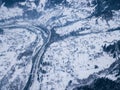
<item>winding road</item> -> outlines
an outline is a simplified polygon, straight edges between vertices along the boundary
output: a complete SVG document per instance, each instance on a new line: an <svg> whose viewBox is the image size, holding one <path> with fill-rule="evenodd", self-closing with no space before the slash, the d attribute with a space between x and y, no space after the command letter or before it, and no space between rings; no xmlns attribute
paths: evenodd
<svg viewBox="0 0 120 90"><path fill-rule="evenodd" d="M7 28L11 29L22 28L32 32L36 34L37 35L37 39L35 41L37 44L33 52L32 57L32 66L29 77L27 83L24 88L24 90L29 90L32 86L35 81L36 79L37 81L37 73L39 68L38 67L39 64L41 60L41 58L45 50L47 44L48 44L51 37L51 31L46 29L47 30L44 29L43 31L43 27L37 26L27 23L22 25L23 24L17 23L6 23L8 24L5 23L1 25L0 26L2 29L7 29ZM43 44L41 47L39 43L39 38L41 38L38 36L42 36L43 40ZM46 36L47 34L47 38Z"/></svg>

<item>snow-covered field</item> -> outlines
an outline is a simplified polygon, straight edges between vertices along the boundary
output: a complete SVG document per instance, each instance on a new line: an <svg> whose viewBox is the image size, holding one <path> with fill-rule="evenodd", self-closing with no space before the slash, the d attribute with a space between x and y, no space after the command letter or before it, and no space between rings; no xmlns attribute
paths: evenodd
<svg viewBox="0 0 120 90"><path fill-rule="evenodd" d="M35 10L39 13L40 17L33 19L29 19L23 15L27 15L26 11L27 9L16 7L12 8L8 8L4 6L0 6L0 33L0 49L0 90L30 90L28 89L35 90L65 90L67 86L70 81L75 81L74 84L78 84L77 80L87 79L91 75L96 75L99 77L107 77L113 80L116 79L114 75L109 75L105 73L100 75L97 73L104 70L110 67L110 65L116 61L113 57L103 51L103 46L106 44L112 43L116 41L120 40L120 30L110 31L108 30L114 29L120 26L120 11L114 11L113 19L107 21L100 17L98 18L95 17L87 18L91 15L95 8L90 6L92 0L68 0L70 5L70 6L59 5L54 8L44 9L46 0L39 2L39 6L35 6L34 0L28 3L20 3L24 5L30 10ZM51 43L52 35L55 36L55 35L59 37L65 37L60 40L59 39ZM53 27L55 31L53 35L52 32ZM32 15L28 17L30 18L32 16ZM2 31L3 28L3 33Z"/></svg>
<svg viewBox="0 0 120 90"><path fill-rule="evenodd" d="M116 60L114 59L105 53L103 52L102 47L105 43L113 42L114 41L119 40L120 36L120 31L116 31L114 32L106 33L92 34L92 33L88 35L76 37L72 37L68 38L63 41L57 42L58 43L53 43L47 51L45 55L44 56L44 62L46 62L50 63L50 66L42 66L43 70L46 70L47 73L42 76L43 77L43 81L42 82L43 86L42 90L51 90L51 88L54 88L54 90L65 90L66 85L67 85L70 80L79 79L84 79L88 77L90 75L94 73L98 72L107 68ZM50 89L47 89L48 88Z"/></svg>
<svg viewBox="0 0 120 90"><path fill-rule="evenodd" d="M38 43L37 41L39 41L40 45L42 44L42 38L38 37L36 33L33 32L26 29L26 28L22 28L22 26L17 28L17 27L10 28L10 26L5 27L5 25L3 31L0 35L0 80L4 83L5 83L4 85L8 87L9 87L9 84L19 78L21 83L24 85L27 81L30 74L32 63L32 54L34 51L36 44L35 46L35 42ZM2 86L1 85L1 89L5 89L6 90L6 88ZM4 78L7 78L7 82L4 81ZM27 25L25 26L27 27Z"/></svg>

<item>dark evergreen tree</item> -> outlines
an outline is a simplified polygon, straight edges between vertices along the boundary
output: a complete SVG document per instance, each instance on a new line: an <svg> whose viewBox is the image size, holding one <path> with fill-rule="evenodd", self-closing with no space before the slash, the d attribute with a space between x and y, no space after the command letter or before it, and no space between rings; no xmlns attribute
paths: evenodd
<svg viewBox="0 0 120 90"><path fill-rule="evenodd" d="M103 47L103 51L113 55L113 58L119 58L120 54L120 40L116 42L107 46L106 47L106 43Z"/></svg>
<svg viewBox="0 0 120 90"><path fill-rule="evenodd" d="M15 3L22 2L26 1L27 0L1 0L2 5L4 3L6 7L12 7Z"/></svg>
<svg viewBox="0 0 120 90"><path fill-rule="evenodd" d="M94 0L93 3L94 6L95 4L95 10L93 14L93 15L97 17L101 16L106 19L108 19L112 18L113 15L112 10L120 10L120 0Z"/></svg>
<svg viewBox="0 0 120 90"><path fill-rule="evenodd" d="M79 87L74 88L73 90L120 90L120 84L115 81L113 81L107 78L100 78L95 80L94 80L92 84Z"/></svg>

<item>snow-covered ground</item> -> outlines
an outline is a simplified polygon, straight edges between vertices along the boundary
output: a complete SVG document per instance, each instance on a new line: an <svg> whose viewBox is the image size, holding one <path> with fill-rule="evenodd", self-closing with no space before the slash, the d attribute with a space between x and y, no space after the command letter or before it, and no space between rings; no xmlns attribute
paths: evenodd
<svg viewBox="0 0 120 90"><path fill-rule="evenodd" d="M116 32L102 33L96 34L92 34L92 33L88 35L76 37L72 37L68 38L63 41L57 42L58 43L53 43L47 51L44 57L44 62L46 62L50 63L50 66L43 66L42 69L48 72L41 77L43 77L43 81L42 82L43 86L42 90L52 90L46 88L53 88L56 90L65 90L65 88L68 83L68 81L75 79L84 79L88 77L90 75L97 72L105 69L109 67L115 60L116 59L114 59L105 53L103 52L102 47L105 43L108 43L114 41L119 40L120 36L118 33L120 33L120 31L114 31Z"/></svg>
<svg viewBox="0 0 120 90"><path fill-rule="evenodd" d="M12 17L21 16L23 15L23 10L17 7L13 8L15 9L11 8L6 8L5 6L1 6L3 7L0 7L0 20L8 19Z"/></svg>
<svg viewBox="0 0 120 90"><path fill-rule="evenodd" d="M6 90L6 87L5 86L9 87L10 87L10 83L13 83L16 79L20 79L19 81L24 85L27 81L30 74L32 63L32 54L34 51L35 45L35 41L37 41L37 37L39 39L36 33L30 31L26 29L21 27L22 28L9 28L9 25L8 27L3 29L3 34L0 34L0 80L2 80L2 83L6 83L3 85L6 85L3 87L2 85L1 88L2 89ZM7 82L4 81L4 78L8 79L7 80ZM39 44L41 42L42 45L42 37L40 42L39 40Z"/></svg>
<svg viewBox="0 0 120 90"><path fill-rule="evenodd" d="M37 13L39 13L40 17L33 19L29 19L22 17L25 12L23 8L16 7L12 8L7 8L3 6L0 7L0 20L5 20L0 22L0 26L3 26L3 34L0 34L0 85L3 90L7 90L7 86L9 89L13 86L18 86L17 90L22 90L27 82L29 77L32 65L34 61L32 63L33 58L39 57L42 63L50 63L47 65L40 65L39 69L40 68L46 72L44 73L40 72L34 73L37 79L39 77L38 81L33 84L32 90L65 90L66 86L68 85L69 81L88 78L91 74L96 74L100 71L107 69L115 60L109 55L104 52L102 46L111 43L120 39L120 30L108 32L111 28L112 29L116 28L120 26L120 11L115 11L112 19L108 21L100 17L98 18L94 17L88 18L92 13L94 11L94 7L90 7L92 0L69 0L69 6L59 5L48 9L44 9L46 0L40 1L38 7L34 4L32 0L28 3L26 2L20 4L26 5L27 9L32 11L32 10L36 9ZM41 47L46 42L42 39L50 35L43 36L42 31L42 27L40 31L38 28L43 25L43 32L49 33L44 30L50 30L54 27L55 32L60 36L68 35L68 37L63 39L64 40L59 40L50 44L44 52L42 59L41 57L42 53L37 55ZM113 80L115 80L115 75L108 75L104 74L97 75L100 77L107 77ZM22 27L16 28L14 24L16 21L18 26ZM77 36L70 34L75 31ZM7 23L6 27L4 27L4 23ZM15 28L10 28L9 25L13 25L11 26ZM18 16L20 19L15 18ZM5 80L7 77L7 83Z"/></svg>
<svg viewBox="0 0 120 90"><path fill-rule="evenodd" d="M0 75L1 73L0 79L3 78L4 75L9 71L11 67L17 63L21 63L22 59L21 61L17 60L17 56L21 53L24 52L25 48L26 50L33 41L34 43L34 41L36 37L34 33L31 33L23 29L15 29L11 30L7 29L4 29L4 34L1 34L0 37L0 42L1 40L0 47L0 68L1 66L0 73L1 71ZM31 36L32 34L32 38ZM29 72L29 69L28 70Z"/></svg>

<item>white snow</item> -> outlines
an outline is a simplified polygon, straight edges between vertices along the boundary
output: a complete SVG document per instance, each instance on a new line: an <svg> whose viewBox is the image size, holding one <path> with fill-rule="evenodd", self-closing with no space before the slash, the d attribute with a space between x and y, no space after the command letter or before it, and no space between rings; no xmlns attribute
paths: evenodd
<svg viewBox="0 0 120 90"><path fill-rule="evenodd" d="M8 30L10 29L4 29L4 34L2 35L1 33L0 38L0 42L1 40L0 47L0 55L3 55L1 56L0 57L0 68L1 66L0 72L1 76L0 78L1 80L3 76L9 71L10 71L11 67L14 65L19 64L24 62L17 60L17 56L25 50L31 43L35 41L36 37L36 35L35 34L28 31L24 29L18 28L20 29L14 29ZM14 73L18 73L16 74L14 74L14 76L18 74L19 74L19 76L22 71L18 71L21 69L18 70ZM30 69L28 67L27 69L28 73ZM24 69L25 69L24 67L23 71ZM30 61L31 63L31 60ZM24 63L25 65L25 62ZM17 70L17 67L16 68Z"/></svg>
<svg viewBox="0 0 120 90"><path fill-rule="evenodd" d="M50 82L54 80L59 80L60 78L53 78L57 75L59 75L61 77L61 82L54 82L54 84L50 86L56 90L64 90L69 80L76 79L82 79L86 78L90 75L94 73L96 73L109 67L115 60L116 59L114 59L105 53L102 52L102 46L107 42L111 42L115 40L119 40L120 36L118 33L120 33L120 31L116 31L114 32L104 33L85 35L86 36L72 37L68 38L60 42L54 43L51 46L47 51L45 54L44 59L45 62L47 62L51 63L51 66L45 66L42 68L48 72L45 76L44 74L43 77L42 86L49 87L48 83L52 83ZM63 85L60 89L59 87L62 83ZM97 67L99 68L95 68L95 65L99 66ZM63 77L62 77L63 75L67 75ZM46 90L50 90L52 89L48 89ZM68 77L69 75L69 79ZM60 73L61 72L63 73ZM53 86L54 85L56 86Z"/></svg>
<svg viewBox="0 0 120 90"><path fill-rule="evenodd" d="M55 26L56 33L62 35L68 34L73 31L78 31L80 35L81 34L89 33L89 34L81 36L74 37L70 37L58 42L52 43L45 53L43 60L43 62L47 62L51 64L47 66L43 66L42 69L46 71L48 73L44 74L40 73L41 77L41 82L35 81L33 86L35 86L30 89L33 90L40 90L38 89L45 90L65 90L66 86L67 86L69 81L72 80L80 79L84 79L88 77L92 74L96 74L98 72L107 68L116 60L107 54L103 52L102 47L104 44L108 43L113 42L120 39L120 31L108 32L106 32L108 29L115 28L120 26L120 11L113 11L115 12L112 20L108 21L108 22L101 18L97 18L93 17L90 19L86 19L86 17L90 16L93 11L94 11L94 7L89 7L88 5L93 0L67 0L71 6L67 6L59 5L54 8L46 9L45 11L44 7L47 0L40 0L39 6L37 7L33 1L35 0L27 0L31 2L20 3L22 4L20 5L26 5L30 10L35 9L42 15L36 20L25 20L28 22L24 22L23 18L19 23L18 19L18 24L22 26L22 25L26 25L26 27L30 27L29 22L31 22L33 26L35 25L44 25L45 27L50 29ZM3 75L8 75L12 66L15 66L15 71L12 78L10 78L10 82L14 81L17 77L21 77L20 78L24 83L25 84L29 76L31 68L32 62L31 56L24 56L19 60L17 60L17 56L22 52L23 52L27 49L28 49L31 44L31 43L35 41L37 37L39 37L38 44L34 49L33 55L35 55L35 51L37 51L43 43L42 37L40 31L34 31L35 27L32 27L32 30L30 31L21 28L17 29L4 29L4 35L0 34L0 79L1 79L5 76ZM19 7L9 8L9 9L1 5L0 10L0 20L5 19L9 19L13 17L20 16L22 16L24 12L23 9L17 8ZM100 75L100 77L107 77L114 80L117 79L113 76L115 75L110 75L104 76L106 75ZM27 65L21 68L19 64ZM35 78L37 81L37 75L35 73ZM6 23L11 25L11 22ZM1 26L4 25L2 22ZM85 30L80 30L83 29Z"/></svg>
<svg viewBox="0 0 120 90"><path fill-rule="evenodd" d="M6 8L5 6L1 6L3 7L0 7L0 20L3 19L8 19L12 17L18 16L22 16L23 14L23 10L17 7L13 8Z"/></svg>

